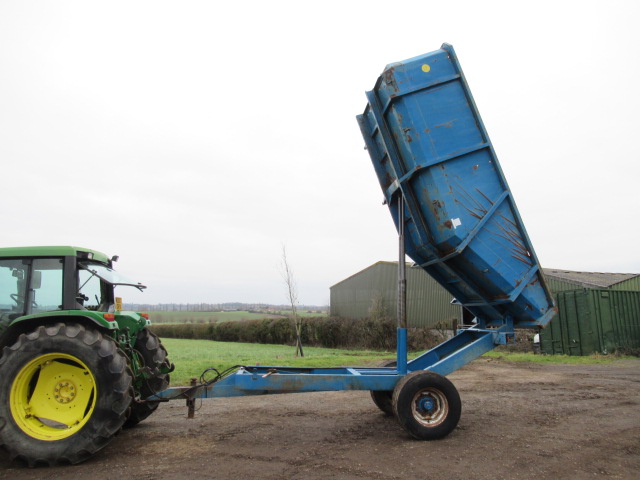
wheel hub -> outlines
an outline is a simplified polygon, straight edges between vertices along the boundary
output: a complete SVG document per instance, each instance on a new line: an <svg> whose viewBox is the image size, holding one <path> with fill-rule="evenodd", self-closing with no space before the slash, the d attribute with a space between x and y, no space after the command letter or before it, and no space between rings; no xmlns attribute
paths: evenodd
<svg viewBox="0 0 640 480"><path fill-rule="evenodd" d="M437 407L436 402L431 396L423 396L418 402L417 408L419 412L423 414L428 415L432 414Z"/></svg>
<svg viewBox="0 0 640 480"><path fill-rule="evenodd" d="M56 401L62 404L66 404L74 400L76 396L77 390L76 386L70 381L62 381L57 383L54 389L54 397Z"/></svg>
<svg viewBox="0 0 640 480"><path fill-rule="evenodd" d="M419 423L424 426L433 427L442 423L448 414L448 403L443 393L436 388L430 387L417 392L413 399L411 407L414 418Z"/></svg>

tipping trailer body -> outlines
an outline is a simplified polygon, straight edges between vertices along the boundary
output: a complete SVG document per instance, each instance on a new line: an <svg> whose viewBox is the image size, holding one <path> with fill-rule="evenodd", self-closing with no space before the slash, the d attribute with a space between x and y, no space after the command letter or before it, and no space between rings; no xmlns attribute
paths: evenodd
<svg viewBox="0 0 640 480"><path fill-rule="evenodd" d="M428 272L476 317L476 325L460 330L455 336L407 363L406 328L398 328L397 365L384 367L306 368L259 366L243 366L233 373L204 384L169 389L155 396L162 398L200 398L318 391L369 390L391 403L391 392L409 388L419 371L427 370L441 376L447 375L500 344L506 344L515 339L514 328L539 328L548 322L555 312L552 298L545 285L539 265L452 47L445 43L440 50L386 67L372 91L367 92L368 103L363 114L357 117L368 150L396 226L406 232L405 241L400 243L414 261ZM399 411L434 412L440 403L427 387L412 406L396 407L395 402L402 403L402 392L393 395L396 416L403 417ZM440 438L426 435L411 433L420 438Z"/></svg>
<svg viewBox="0 0 640 480"><path fill-rule="evenodd" d="M406 231L405 247L408 255L482 322L487 326L500 325L506 317L512 318L516 328L537 328L546 324L554 315L553 300L545 284L539 264L456 56L452 46L444 44L441 49L406 61L388 65L371 92L367 93L368 105L358 121L388 206L397 227L402 220ZM399 218L397 196L404 198L404 218Z"/></svg>

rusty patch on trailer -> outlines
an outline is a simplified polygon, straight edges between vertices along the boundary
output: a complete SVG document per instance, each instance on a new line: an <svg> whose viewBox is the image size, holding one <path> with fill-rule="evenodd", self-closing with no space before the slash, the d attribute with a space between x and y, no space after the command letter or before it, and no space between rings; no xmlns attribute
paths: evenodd
<svg viewBox="0 0 640 480"><path fill-rule="evenodd" d="M386 84L395 90L396 94L399 91L394 75L395 73L395 68L391 67L382 74L385 84Z"/></svg>
<svg viewBox="0 0 640 480"><path fill-rule="evenodd" d="M530 251L526 247L523 242L518 230L514 223L510 221L510 219L506 218L502 215L499 217L512 226L506 228L503 224L498 224L499 233L495 233L496 236L504 239L514 247L511 250L511 257L529 266L532 264L531 260L532 256Z"/></svg>
<svg viewBox="0 0 640 480"><path fill-rule="evenodd" d="M494 204L494 202L489 199L482 191L477 188L475 190L484 198L489 202L492 207Z"/></svg>
<svg viewBox="0 0 640 480"><path fill-rule="evenodd" d="M431 209L433 213L436 220L440 222L440 218L439 209L442 210L444 205L444 203L439 200L433 200L430 204L432 208ZM425 192L426 194L426 190L425 188ZM426 195L427 197L428 199L428 195Z"/></svg>
<svg viewBox="0 0 640 480"><path fill-rule="evenodd" d="M441 124L436 125L435 124L433 128L437 128L442 127L449 128L453 126L454 122L458 121L456 120L450 120L452 121L445 122Z"/></svg>
<svg viewBox="0 0 640 480"><path fill-rule="evenodd" d="M408 128L404 128L403 131L405 138L408 143L411 143L413 140L410 133L412 129Z"/></svg>
<svg viewBox="0 0 640 480"><path fill-rule="evenodd" d="M465 189L462 186L458 185L459 199L457 197L455 201L473 217L479 220L483 218L487 214L490 207L485 206L476 196L472 195ZM477 188L474 190L485 200L492 206L493 202L482 192Z"/></svg>

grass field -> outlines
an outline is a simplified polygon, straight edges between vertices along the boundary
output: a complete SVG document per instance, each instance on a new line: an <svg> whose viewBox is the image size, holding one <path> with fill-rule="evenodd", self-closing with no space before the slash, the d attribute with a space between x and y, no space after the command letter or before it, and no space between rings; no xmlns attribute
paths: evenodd
<svg viewBox="0 0 640 480"><path fill-rule="evenodd" d="M233 321L258 320L268 318L283 318L292 312L283 310L276 313L259 313L244 311L201 312L173 311L148 311L152 323L209 323ZM326 316L326 313L318 313L303 311L297 313L302 317L313 317Z"/></svg>
<svg viewBox="0 0 640 480"><path fill-rule="evenodd" d="M166 338L162 340L169 353L170 360L177 366L171 377L171 385L188 385L191 378L199 378L204 370L211 367L221 371L236 365L333 367L342 366L363 366L380 364L383 360L395 358L395 352L387 352L360 350L333 349L310 347L304 348L305 357L295 357L295 348L291 346L255 344L227 342L217 342L205 340L190 340ZM610 363L624 357L596 355L583 357L556 355L538 355L523 353L493 352L484 354L497 360L547 363L592 364ZM416 351L412 357L422 353Z"/></svg>
<svg viewBox="0 0 640 480"><path fill-rule="evenodd" d="M331 349L312 347L304 348L305 357L295 358L295 350L293 346L255 344L225 342L217 342L205 340L190 340L165 338L161 340L169 352L169 359L176 365L176 369L171 375L171 385L186 385L192 377L198 378L206 368L214 367L220 371L236 365L293 366L347 366L370 365L378 363L384 359L395 357L395 352L379 352L371 351Z"/></svg>

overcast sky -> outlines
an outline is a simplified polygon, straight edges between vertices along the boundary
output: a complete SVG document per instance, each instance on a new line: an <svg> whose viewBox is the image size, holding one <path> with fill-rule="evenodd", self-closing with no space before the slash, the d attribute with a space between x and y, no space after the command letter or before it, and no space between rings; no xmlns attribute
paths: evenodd
<svg viewBox="0 0 640 480"><path fill-rule="evenodd" d="M67 244L93 248L121 258L115 268L150 287L142 294L122 290L126 302L251 302L284 303L287 299L279 268L282 246L286 245L302 304L328 305L330 286L379 260L397 260L397 236L354 117L365 108L365 95L387 64L438 49L444 41L455 48L540 261L546 267L591 271L640 272L640 120L640 1L572 2L425 1L205 1L45 1L1 0L0 5L0 133L2 245L7 246Z"/></svg>

